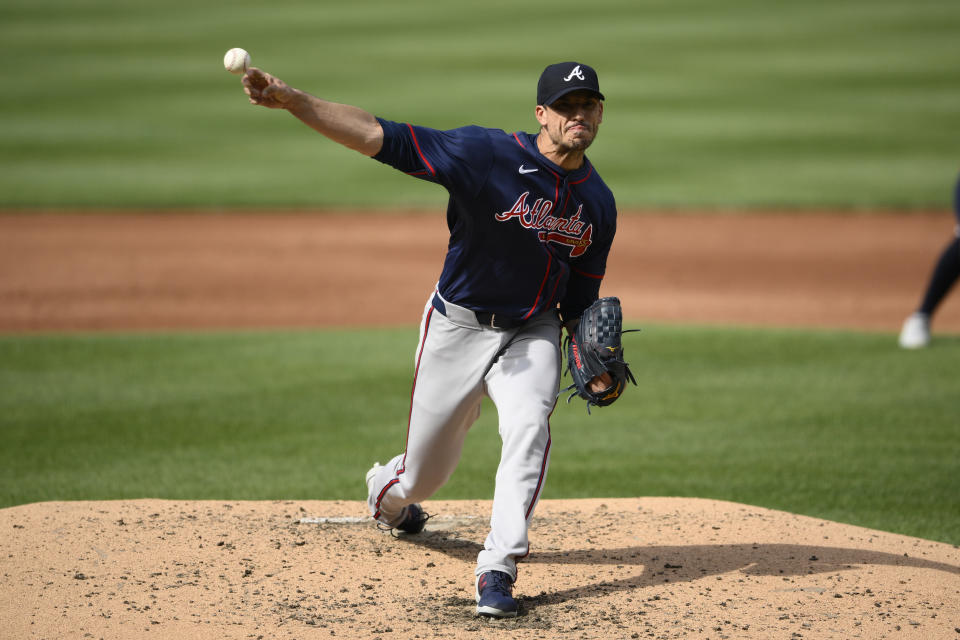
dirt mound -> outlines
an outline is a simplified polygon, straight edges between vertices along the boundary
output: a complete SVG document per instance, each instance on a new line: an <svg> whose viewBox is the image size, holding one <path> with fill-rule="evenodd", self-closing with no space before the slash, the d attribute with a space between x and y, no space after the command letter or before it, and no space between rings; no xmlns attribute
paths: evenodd
<svg viewBox="0 0 960 640"><path fill-rule="evenodd" d="M516 638L960 638L960 549L949 545L733 503L697 499L643 498L541 502L531 532L532 555L522 564L516 589L522 614L515 620L493 621L474 617L472 567L486 533L490 502L428 502L424 507L434 515L423 534L396 538L376 528L359 501L246 502L134 501L41 503L0 510L4 584L0 598L0 624L9 638L159 638L474 638L495 635Z"/></svg>

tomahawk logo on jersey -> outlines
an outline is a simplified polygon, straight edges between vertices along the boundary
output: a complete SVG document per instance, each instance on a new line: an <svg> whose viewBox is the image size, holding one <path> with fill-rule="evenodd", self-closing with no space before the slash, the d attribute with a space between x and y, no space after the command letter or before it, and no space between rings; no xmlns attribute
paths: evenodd
<svg viewBox="0 0 960 640"><path fill-rule="evenodd" d="M438 289L444 299L476 311L493 312L522 320L559 305L563 317L575 317L597 297L615 230L616 210L613 195L586 158L581 167L568 173L545 158L537 149L535 134L507 132L474 126L444 131L379 119L384 131L384 144L376 159L418 178L442 184L450 194L447 210L450 241Z"/></svg>

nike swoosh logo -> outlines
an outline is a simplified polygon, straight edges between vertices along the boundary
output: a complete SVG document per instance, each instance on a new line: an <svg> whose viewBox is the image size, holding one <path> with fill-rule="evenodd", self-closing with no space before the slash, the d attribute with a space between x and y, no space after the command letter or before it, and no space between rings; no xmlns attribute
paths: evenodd
<svg viewBox="0 0 960 640"><path fill-rule="evenodd" d="M519 173L522 174L526 174L538 171L538 169L537 168L533 168L529 169L525 168L523 164L519 167Z"/></svg>

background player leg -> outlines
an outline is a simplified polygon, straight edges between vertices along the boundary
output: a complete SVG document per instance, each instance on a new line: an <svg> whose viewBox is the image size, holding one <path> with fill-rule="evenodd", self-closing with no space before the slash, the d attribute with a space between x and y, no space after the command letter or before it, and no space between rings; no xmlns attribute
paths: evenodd
<svg viewBox="0 0 960 640"><path fill-rule="evenodd" d="M960 226L957 227L957 234L942 252L931 274L929 282L920 306L904 323L899 340L900 346L904 348L918 348L926 346L930 339L930 325L933 314L960 276Z"/></svg>
<svg viewBox="0 0 960 640"><path fill-rule="evenodd" d="M930 325L932 316L946 295L960 276L960 177L954 185L954 213L957 219L953 239L942 252L932 272L920 307L905 320L899 338L899 345L904 348L923 348L930 342Z"/></svg>

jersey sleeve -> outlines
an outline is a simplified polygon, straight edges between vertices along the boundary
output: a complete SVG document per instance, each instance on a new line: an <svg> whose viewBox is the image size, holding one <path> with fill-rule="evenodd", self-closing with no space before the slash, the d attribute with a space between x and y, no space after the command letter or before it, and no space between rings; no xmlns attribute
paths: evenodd
<svg viewBox="0 0 960 640"><path fill-rule="evenodd" d="M493 164L493 152L487 131L481 127L473 126L444 131L377 118L384 132L383 147L373 158L412 176L443 185L449 190L475 197L484 183Z"/></svg>

